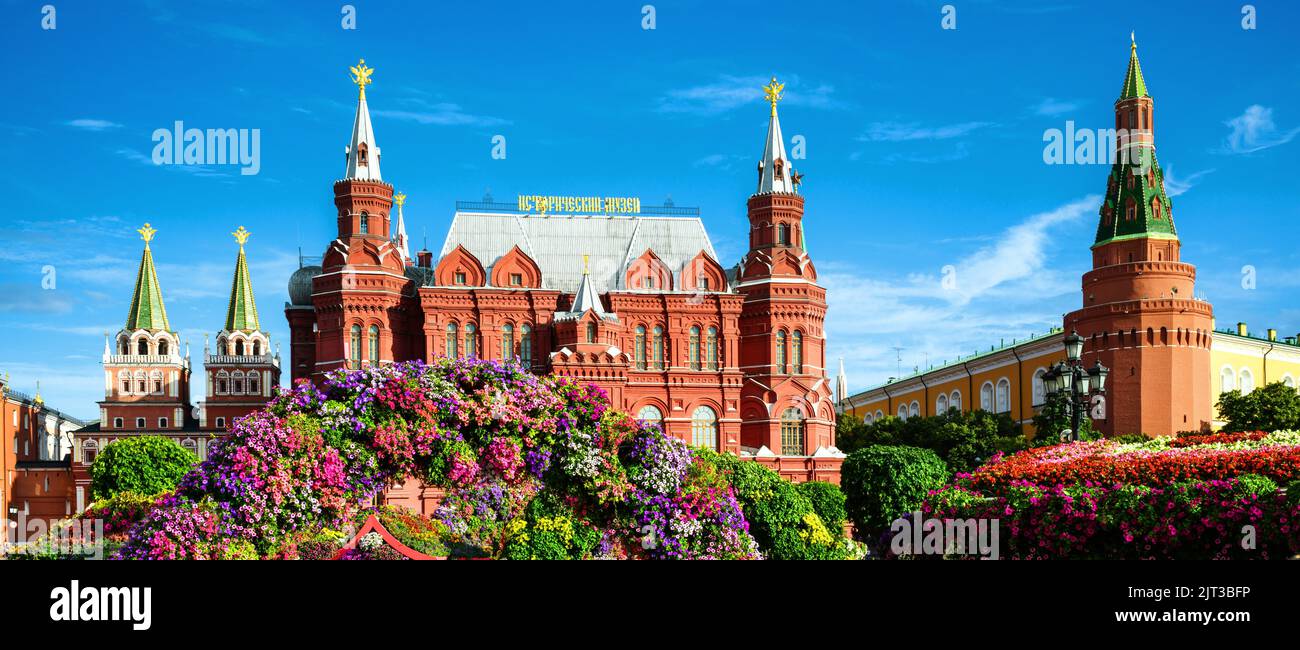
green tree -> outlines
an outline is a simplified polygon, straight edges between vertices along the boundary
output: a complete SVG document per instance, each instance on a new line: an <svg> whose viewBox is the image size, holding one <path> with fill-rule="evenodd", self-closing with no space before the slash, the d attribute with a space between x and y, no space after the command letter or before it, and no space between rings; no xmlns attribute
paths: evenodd
<svg viewBox="0 0 1300 650"><path fill-rule="evenodd" d="M142 495L153 495L173 490L178 482L198 461L196 456L170 439L158 436L140 436L120 439L107 445L96 457L91 469L93 495L95 499L109 499L122 492L131 492Z"/></svg>
<svg viewBox="0 0 1300 650"><path fill-rule="evenodd" d="M1031 442L1032 446L1046 446L1060 443L1060 433L1072 427L1072 419L1070 414L1069 395L1063 392L1058 392L1048 396L1046 401L1032 420L1036 432ZM1079 434L1079 440L1091 440L1096 438L1098 434L1092 427L1091 419L1085 412L1080 419Z"/></svg>
<svg viewBox="0 0 1300 650"><path fill-rule="evenodd" d="M1269 384L1244 395L1238 390L1223 393L1217 403L1220 417L1227 421L1224 431L1249 431L1260 430L1265 431L1290 430L1300 428L1300 394L1293 388L1278 382Z"/></svg>
<svg viewBox="0 0 1300 650"><path fill-rule="evenodd" d="M947 481L949 474L944 462L931 450L914 447L881 445L866 448L853 453L844 461L841 471L841 487L846 497L846 510L849 518L855 522L860 537L870 538L872 534L889 527L893 520L918 508L930 491L939 489Z"/></svg>

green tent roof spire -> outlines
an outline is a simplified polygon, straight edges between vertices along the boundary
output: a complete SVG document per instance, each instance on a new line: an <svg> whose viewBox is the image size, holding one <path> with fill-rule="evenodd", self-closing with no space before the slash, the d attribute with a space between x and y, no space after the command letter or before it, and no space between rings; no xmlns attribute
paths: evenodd
<svg viewBox="0 0 1300 650"><path fill-rule="evenodd" d="M1135 97L1148 96L1136 50L1135 35L1131 32L1131 53L1122 91L1120 96L1121 100Z"/></svg>
<svg viewBox="0 0 1300 650"><path fill-rule="evenodd" d="M244 245L251 233L241 225L238 230L232 233L239 245L239 249L234 276L232 282L231 294L225 326L226 331L255 331L260 329L251 280L246 261Z"/></svg>
<svg viewBox="0 0 1300 650"><path fill-rule="evenodd" d="M147 223L138 231L145 242L130 309L125 328L129 330L141 329L170 331L162 295L150 249L150 242L157 231Z"/></svg>

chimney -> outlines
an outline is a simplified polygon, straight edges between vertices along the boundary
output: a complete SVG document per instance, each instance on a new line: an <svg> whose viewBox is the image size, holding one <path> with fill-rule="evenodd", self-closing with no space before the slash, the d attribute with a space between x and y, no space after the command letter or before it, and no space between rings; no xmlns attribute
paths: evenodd
<svg viewBox="0 0 1300 650"><path fill-rule="evenodd" d="M1277 341L1277 330L1270 327L1267 331L1269 341Z"/></svg>
<svg viewBox="0 0 1300 650"><path fill-rule="evenodd" d="M418 266L424 268L431 268L432 264L432 254L429 250L421 249L417 254Z"/></svg>
<svg viewBox="0 0 1300 650"><path fill-rule="evenodd" d="M1237 334L1244 337L1248 336L1248 332L1247 323L1243 322L1237 322Z"/></svg>

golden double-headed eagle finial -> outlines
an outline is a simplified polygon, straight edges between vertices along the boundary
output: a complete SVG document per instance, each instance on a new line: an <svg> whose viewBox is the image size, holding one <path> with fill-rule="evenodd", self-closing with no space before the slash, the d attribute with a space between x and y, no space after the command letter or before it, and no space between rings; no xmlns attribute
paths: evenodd
<svg viewBox="0 0 1300 650"><path fill-rule="evenodd" d="M771 104L772 115L776 115L776 104L783 99L783 94L784 84L778 83L774 75L769 84L763 87L765 99Z"/></svg>
<svg viewBox="0 0 1300 650"><path fill-rule="evenodd" d="M234 237L240 247L242 248L247 240L251 236L251 232L247 230L241 225L237 230L231 233Z"/></svg>
<svg viewBox="0 0 1300 650"><path fill-rule="evenodd" d="M396 205L400 207L404 205L407 196L403 193L397 193L394 197L394 201Z"/></svg>
<svg viewBox="0 0 1300 650"><path fill-rule="evenodd" d="M143 227L137 230L146 244L146 249L149 245L149 244L157 232L147 221Z"/></svg>
<svg viewBox="0 0 1300 650"><path fill-rule="evenodd" d="M350 67L352 81L360 87L359 97L365 99L365 86L374 82L369 78L375 69L365 66L365 59L360 59L358 65Z"/></svg>

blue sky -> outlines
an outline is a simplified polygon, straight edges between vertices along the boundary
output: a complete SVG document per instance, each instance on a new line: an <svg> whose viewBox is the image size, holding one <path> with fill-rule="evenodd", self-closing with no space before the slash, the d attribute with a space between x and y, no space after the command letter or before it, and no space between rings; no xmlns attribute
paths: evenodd
<svg viewBox="0 0 1300 650"><path fill-rule="evenodd" d="M851 389L864 389L895 374L1057 325L1077 305L1107 168L1103 165L1046 165L1042 156L1046 128L1110 126L1135 29L1147 85L1155 100L1157 152L1167 174L1185 259L1199 266L1198 291L1213 301L1220 328L1241 320L1288 335L1300 332L1300 253L1296 252L1300 63L1293 46L1300 10L1291 2L1256 1L1257 29L1242 30L1241 2L1150 3L1047 0L1020 3L955 0L956 30L941 29L943 2L655 2L655 30L642 30L644 1L513 3L354 2L357 29L342 30L340 3L55 2L55 30L41 30L41 2L0 0L0 32L7 54L0 136L8 168L1 181L9 213L0 250L0 372L10 371L15 389L31 392L37 379L50 406L91 418L103 391L98 366L104 333L124 323L141 245L134 230L147 220L160 231L153 247L171 323L201 353L202 335L222 328L236 248L229 233L242 224L254 233L247 247L263 327L285 344L285 282L302 252L319 256L334 231L331 183L340 176L356 98L345 69L361 56L376 69L368 95L387 180L409 196L406 212L411 238L440 247L457 200L536 194L619 195L699 207L725 265L739 260L746 242L745 200L752 191L768 115L758 87L773 74L788 82L780 113L786 137L805 136L806 241L830 294L829 365L844 357ZM261 171L247 177L231 166L154 166L151 133L179 120L188 127L260 129ZM491 158L492 136L506 136L507 159ZM56 289L41 288L44 266L57 269ZM940 284L947 264L956 268L956 291ZM1255 267L1255 289L1241 286L1245 265Z"/></svg>

